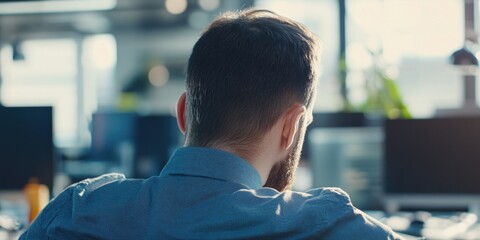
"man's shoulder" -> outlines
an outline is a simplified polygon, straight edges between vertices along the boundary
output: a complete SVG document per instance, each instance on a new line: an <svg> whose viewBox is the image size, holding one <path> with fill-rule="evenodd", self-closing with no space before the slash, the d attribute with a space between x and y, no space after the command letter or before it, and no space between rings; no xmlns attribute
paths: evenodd
<svg viewBox="0 0 480 240"><path fill-rule="evenodd" d="M60 228L67 228L73 220L73 216L75 213L77 208L83 204L79 200L89 195L99 189L110 184L127 179L123 174L111 173L94 178L90 178L71 185L65 189L57 196L45 207L26 232L22 235L21 239L41 238L47 235L50 235L55 232Z"/></svg>
<svg viewBox="0 0 480 240"><path fill-rule="evenodd" d="M324 188L311 189L305 193L310 195L309 200L314 202L317 207L319 203L322 206L329 207L337 209L336 213L351 213L354 207L351 201L350 197L347 192L346 192L340 188L332 187L328 187ZM345 211L343 212L339 210Z"/></svg>
<svg viewBox="0 0 480 240"><path fill-rule="evenodd" d="M270 188L263 188L254 190L242 190L238 192L238 196L233 195L236 199L228 202L232 205L239 204L244 207L236 208L245 211L249 211L249 214L253 214L257 220L262 219L261 223L266 223L272 225L275 230L286 234L290 232L296 232L306 238L317 237L321 239L352 239L353 236L356 239L392 239L390 236L392 233L390 229L354 207L348 194L340 188L318 188L303 192L289 190L280 192Z"/></svg>
<svg viewBox="0 0 480 240"><path fill-rule="evenodd" d="M95 178L89 178L74 184L68 187L67 190L71 189L72 190L79 193L81 195L94 191L101 187L111 183L119 181L126 180L126 178L123 174L117 173L108 173L110 174L105 174L97 177Z"/></svg>
<svg viewBox="0 0 480 240"><path fill-rule="evenodd" d="M72 211L79 215L94 214L107 214L111 215L110 211L127 206L139 196L139 195L149 193L149 191L139 191L146 186L145 182L148 180L140 179L127 179L123 174L111 173L94 178L89 178L74 184L65 189L63 193L58 196L58 198L62 197L65 198L72 203Z"/></svg>
<svg viewBox="0 0 480 240"><path fill-rule="evenodd" d="M66 188L56 197L48 204L54 207L59 205L68 204L75 202L75 207L79 207L82 205L81 202L85 202L87 199L89 203L97 204L94 199L103 200L103 195L110 194L121 191L121 183L127 179L123 174L115 173L109 173L93 178L89 178L73 184Z"/></svg>
<svg viewBox="0 0 480 240"><path fill-rule="evenodd" d="M351 239L352 236L362 236L356 239L401 239L401 237L397 236L390 228L357 208L353 205L349 195L346 192L339 188L320 188L308 191L307 193L312 194L315 203L322 205L325 209L325 214L328 221L327 224L330 225L328 231L324 232L323 235L326 239Z"/></svg>
<svg viewBox="0 0 480 240"><path fill-rule="evenodd" d="M248 206L240 209L248 209L252 206L266 216L273 214L276 219L286 218L287 219L311 219L310 223L320 228L326 228L335 223L355 214L355 209L352 204L349 195L344 191L339 188L320 188L314 189L304 192L288 190L281 192L271 188L263 188L259 189L243 189L230 196L231 200L227 201L229 204L234 205L238 204ZM279 216L271 209L282 209L283 213Z"/></svg>
<svg viewBox="0 0 480 240"><path fill-rule="evenodd" d="M312 189L304 193L310 194L313 196L320 197L322 198L345 203L351 203L350 197L347 192L346 192L340 188L336 187L323 187L325 188L320 188Z"/></svg>
<svg viewBox="0 0 480 240"><path fill-rule="evenodd" d="M349 196L346 192L339 188L329 187L327 188L318 188L314 189L304 192L287 190L282 192L278 192L277 190L271 188L251 189L242 189L232 196L239 197L236 195L244 195L246 194L250 197L261 199L266 201L271 199L275 199L282 202L285 202L286 204L297 205L305 207L304 202L311 203L313 204L313 207L317 208L322 205L335 205L339 206L341 205L346 207L352 210L352 204ZM244 198L237 198L237 200L241 200Z"/></svg>
<svg viewBox="0 0 480 240"><path fill-rule="evenodd" d="M73 184L66 188L48 204L45 210L48 210L48 208L58 208L66 204L70 204L76 198L83 198L100 189L109 185L109 184L116 183L127 179L125 177L123 174L115 173L109 173L93 178L89 178Z"/></svg>

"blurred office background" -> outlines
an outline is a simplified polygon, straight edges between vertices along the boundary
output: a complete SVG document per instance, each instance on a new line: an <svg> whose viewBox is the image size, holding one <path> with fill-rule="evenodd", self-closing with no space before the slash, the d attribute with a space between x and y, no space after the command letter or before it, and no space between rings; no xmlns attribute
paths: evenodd
<svg viewBox="0 0 480 240"><path fill-rule="evenodd" d="M340 186L349 192L355 205L363 209L385 209L384 169L386 156L385 119L434 119L438 109L453 109L462 107L464 96L462 77L466 74L448 60L456 50L466 47L474 54L477 50L478 1L468 0L256 0L227 1L223 0L0 0L0 104L0 140L0 164L21 169L0 171L0 190L20 189L33 175L49 186L53 196L71 182L113 171L125 173L129 177L148 177L159 173L173 151L182 144L183 139L176 127L174 115L176 100L185 87L185 68L191 49L205 27L221 12L252 7L267 8L304 23L322 39L323 47L322 71L315 108L315 121L309 129L295 187L299 190L325 186ZM474 191L457 193L471 195L480 194ZM21 178L15 172L26 171ZM463 123L459 120L451 124L458 126ZM474 68L468 75L477 75ZM434 194L449 194L440 190ZM414 178L407 173L403 176Z"/></svg>

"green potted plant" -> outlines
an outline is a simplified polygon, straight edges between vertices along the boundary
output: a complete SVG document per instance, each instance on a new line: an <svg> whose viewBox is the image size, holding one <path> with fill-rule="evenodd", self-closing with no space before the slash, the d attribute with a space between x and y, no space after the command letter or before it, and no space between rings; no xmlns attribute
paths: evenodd
<svg viewBox="0 0 480 240"><path fill-rule="evenodd" d="M360 111L372 116L384 117L389 119L398 118L411 118L412 116L403 99L396 81L390 70L393 66L385 61L383 49L376 50L378 51L368 50L367 51L370 57L371 63L361 70L362 76L364 79L363 90L366 96L364 101L359 104L352 103L348 97L348 95L345 95L345 111ZM344 61L340 63L341 68L347 68L347 63Z"/></svg>

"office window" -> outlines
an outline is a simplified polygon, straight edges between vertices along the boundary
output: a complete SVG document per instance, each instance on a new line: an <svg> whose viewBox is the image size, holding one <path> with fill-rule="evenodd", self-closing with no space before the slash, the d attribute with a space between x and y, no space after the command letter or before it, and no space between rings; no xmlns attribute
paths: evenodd
<svg viewBox="0 0 480 240"><path fill-rule="evenodd" d="M320 37L323 46L322 61L322 74L319 80L319 85L315 107L316 111L333 111L338 110L341 106L341 100L339 94L338 65L339 47L338 0L324 0L320 1L300 0L296 1L284 0L259 0L255 2L255 6L259 8L263 8L271 10L304 24L317 35Z"/></svg>
<svg viewBox="0 0 480 240"><path fill-rule="evenodd" d="M406 103L415 117L429 116L438 108L455 107L460 105L462 97L462 81L459 74L448 63L448 56L464 44L464 16L463 7L464 1L457 0L348 0L346 5L347 23L347 64L349 72L349 83L350 97L358 104L367 97L363 86L366 79L362 72L372 64L371 56L368 50L376 51L380 49L384 51L383 58L389 67L388 71L391 75L395 76Z"/></svg>
<svg viewBox="0 0 480 240"><path fill-rule="evenodd" d="M113 74L117 60L117 48L116 41L113 35L109 34L97 34L85 38L83 42L82 60L82 64L84 72L84 86L88 95L84 100L85 106L85 110L89 115L96 110L99 105L103 105L112 106L115 99L115 91L113 91L116 87L113 78Z"/></svg>
<svg viewBox="0 0 480 240"><path fill-rule="evenodd" d="M83 77L81 83L82 93L81 97L82 101L81 111L83 115L80 119L79 129L81 142L88 145L91 139L88 123L90 120L92 113L99 109L115 106L116 102L116 90L119 86L115 86L114 77L114 72L117 61L117 47L115 37L110 34L97 34L86 37L83 41L82 48L82 65Z"/></svg>
<svg viewBox="0 0 480 240"><path fill-rule="evenodd" d="M20 43L21 50L25 58L24 60L16 61L12 60L13 49L9 46L4 47L1 52L1 75L2 79L1 92L1 102L7 106L54 106L54 127L55 141L59 143L74 142L77 136L77 90L76 86L77 66L77 47L75 41L68 39L42 39L40 40L27 40Z"/></svg>
<svg viewBox="0 0 480 240"><path fill-rule="evenodd" d="M114 89L113 74L116 63L116 40L111 34L99 34L89 36L82 39L54 39L26 40L21 43L20 49L24 56L24 60L16 61L12 60L13 50L11 46L4 47L0 52L2 81L0 96L1 102L7 106L42 106L46 105L54 107L54 132L56 145L61 147L74 146L85 146L89 144L90 136L88 124L91 115L97 108L100 103L111 104L114 100Z"/></svg>

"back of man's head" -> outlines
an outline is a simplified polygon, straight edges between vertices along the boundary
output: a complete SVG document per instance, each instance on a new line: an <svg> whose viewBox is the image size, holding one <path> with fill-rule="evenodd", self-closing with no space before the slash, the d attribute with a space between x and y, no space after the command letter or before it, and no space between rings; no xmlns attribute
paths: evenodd
<svg viewBox="0 0 480 240"><path fill-rule="evenodd" d="M294 103L300 103L307 107L311 105L317 76L318 43L315 36L303 26L298 23L269 11L252 9L239 12L224 14L215 20L203 34L194 47L188 63L187 76L186 119L186 144L192 146L212 147L225 145L235 149L238 153L255 151L254 145L267 133L284 112Z"/></svg>

